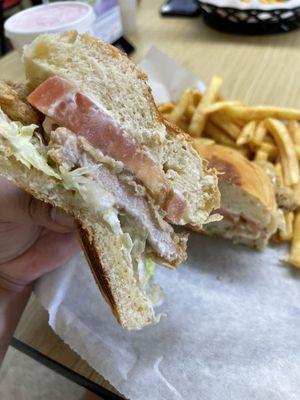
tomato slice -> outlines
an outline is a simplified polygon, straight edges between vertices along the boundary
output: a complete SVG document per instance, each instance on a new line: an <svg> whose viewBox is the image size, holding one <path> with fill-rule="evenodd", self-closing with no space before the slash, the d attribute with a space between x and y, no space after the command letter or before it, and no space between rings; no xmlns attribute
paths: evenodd
<svg viewBox="0 0 300 400"><path fill-rule="evenodd" d="M28 97L28 101L41 112L51 118L59 125L68 128L76 134L82 136L92 145L96 148L100 149L104 154L124 163L127 169L135 175L145 186L156 201L163 206L170 221L174 223L178 223L182 216L186 207L185 199L171 189L169 183L160 167L133 137L127 133L119 123L104 109L89 97L82 93L72 84L66 80L58 76L54 76L49 78L36 88Z"/></svg>

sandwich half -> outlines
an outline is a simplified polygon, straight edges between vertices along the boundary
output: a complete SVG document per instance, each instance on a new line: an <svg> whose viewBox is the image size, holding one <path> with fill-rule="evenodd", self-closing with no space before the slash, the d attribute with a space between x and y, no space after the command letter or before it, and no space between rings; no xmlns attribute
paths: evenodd
<svg viewBox="0 0 300 400"><path fill-rule="evenodd" d="M214 168L218 171L219 188L221 193L221 208L216 211L224 217L221 221L207 225L204 230L210 234L216 234L240 243L260 249L267 245L269 239L273 233L277 230L278 226L282 221L282 213L278 209L274 192L273 186L270 179L263 169L258 165L249 161L237 151L231 148L219 145L211 144L203 144L199 141L194 140L194 146L199 154L208 160L210 166Z"/></svg>
<svg viewBox="0 0 300 400"><path fill-rule="evenodd" d="M149 280L153 274L155 262L174 268L186 258L186 233L175 233L172 224L183 226L190 225L196 229L216 218L210 214L219 206L219 194L216 174L196 152L187 137L174 131L172 127L166 126L156 108L144 74L122 54L114 48L86 35L79 35L75 31L62 34L42 35L24 49L24 61L29 90L27 101L20 99L36 115L43 120L42 124L23 124L9 106L0 112L0 174L13 181L39 199L60 207L73 215L78 222L82 244L96 281L119 323L127 329L138 329L157 320L154 309L161 299L161 290Z"/></svg>

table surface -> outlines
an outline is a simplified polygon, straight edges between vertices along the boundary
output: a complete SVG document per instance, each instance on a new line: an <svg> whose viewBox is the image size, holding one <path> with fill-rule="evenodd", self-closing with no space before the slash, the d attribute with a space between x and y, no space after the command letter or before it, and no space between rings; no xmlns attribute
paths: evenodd
<svg viewBox="0 0 300 400"><path fill-rule="evenodd" d="M252 103L260 103L300 107L300 53L298 49L300 45L300 31L270 36L254 36L250 37L229 35L217 32L208 27L198 18L193 19L177 18L168 19L160 17L158 11L163 0L154 0L141 2L138 13L138 32L129 38L137 48L132 58L136 61L140 60L152 44L158 47L191 71L205 82L215 73L220 74L224 79L223 93L226 97L243 100ZM19 324L16 334L18 338L66 366L113 391L114 389L108 383L54 334L47 323L47 314L35 300L32 298ZM22 81L24 77L19 56L14 51L0 60L0 78Z"/></svg>

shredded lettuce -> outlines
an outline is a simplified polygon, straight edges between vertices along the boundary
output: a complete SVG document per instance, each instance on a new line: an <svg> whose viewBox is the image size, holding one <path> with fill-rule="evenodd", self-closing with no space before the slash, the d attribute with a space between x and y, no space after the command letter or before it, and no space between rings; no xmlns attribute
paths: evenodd
<svg viewBox="0 0 300 400"><path fill-rule="evenodd" d="M43 144L41 139L35 132L37 125L22 126L20 122L13 122L9 120L0 108L0 135L9 142L11 151L14 157L29 169L33 167L49 176L54 177L59 180L67 190L73 190L84 199L86 206L90 207L96 211L101 213L103 218L110 226L115 233L120 234L122 233L117 211L114 207L114 199L113 195L104 189L98 182L94 181L92 177L98 168L96 165L79 168L72 171L63 170L55 171L47 162L47 147Z"/></svg>
<svg viewBox="0 0 300 400"><path fill-rule="evenodd" d="M123 231L128 233L132 241L131 249L129 248L131 260L135 269L135 275L141 288L146 293L152 308L162 304L164 300L164 294L159 285L151 282L155 271L156 265L154 261L151 257L145 255L147 237L147 233L141 229L137 229L134 223L129 219L127 215L121 215L119 215Z"/></svg>
<svg viewBox="0 0 300 400"><path fill-rule="evenodd" d="M144 255L146 247L147 234L142 234L140 230L135 229L134 225L128 221L128 218L123 216L121 219L122 229L127 232L131 231L130 232L130 236L132 241L132 245L130 253L131 259L135 269L135 274L141 288L146 294L152 307L156 307L162 304L165 298L163 291L159 285L152 283L152 279L156 268L156 264L152 258ZM126 222L124 225L124 219Z"/></svg>
<svg viewBox="0 0 300 400"><path fill-rule="evenodd" d="M164 301L165 300L165 296L163 291L161 287L159 285L150 283L152 284L149 284L147 291L148 296L151 302L153 307L157 307L161 305Z"/></svg>
<svg viewBox="0 0 300 400"><path fill-rule="evenodd" d="M83 198L87 207L94 209L96 212L100 212L103 218L111 227L114 233L118 234L122 234L122 231L117 211L114 207L115 200L113 195L102 187L100 183L93 180L93 176L99 167L96 165L78 168L71 171L60 169L60 173L64 187L69 190L73 190Z"/></svg>
<svg viewBox="0 0 300 400"><path fill-rule="evenodd" d="M163 291L159 285L152 283L152 279L155 271L156 265L154 261L149 257L145 257L140 253L137 263L138 264L137 269L138 279L141 287L147 295L151 304L153 308L162 304L164 300L164 295Z"/></svg>
<svg viewBox="0 0 300 400"><path fill-rule="evenodd" d="M146 277L147 281L151 279L153 276L155 271L156 265L154 261L149 257L145 257L144 262L144 264L146 272Z"/></svg>
<svg viewBox="0 0 300 400"><path fill-rule="evenodd" d="M112 209L103 212L102 215L103 219L107 222L112 229L115 234L122 234L122 231L119 219L117 210L114 208L110 208Z"/></svg>
<svg viewBox="0 0 300 400"><path fill-rule="evenodd" d="M120 214L119 216L121 224L123 231L128 233L132 240L133 246L132 244L131 255L132 259L135 263L136 274L140 283L142 287L146 287L153 276L155 269L156 265L152 258L144 256L145 251L146 247L147 236L147 232L142 229L137 229L134 223L130 220L126 214L124 215Z"/></svg>
<svg viewBox="0 0 300 400"><path fill-rule="evenodd" d="M70 171L64 170L60 167L60 174L64 185L66 189L71 190L77 191L86 202L92 202L95 207L96 203L98 207L99 204L104 211L110 210L114 203L114 196L103 188L99 183L92 179L93 175L97 172L98 166L94 165L92 166L81 167Z"/></svg>
<svg viewBox="0 0 300 400"><path fill-rule="evenodd" d="M61 179L59 175L54 170L47 162L44 155L37 149L42 146L37 146L38 140L37 138L37 143L33 143L32 140L37 125L22 126L20 123L8 121L4 113L1 110L0 115L0 130L1 134L10 144L12 152L16 159L28 168L30 169L32 166L50 176Z"/></svg>

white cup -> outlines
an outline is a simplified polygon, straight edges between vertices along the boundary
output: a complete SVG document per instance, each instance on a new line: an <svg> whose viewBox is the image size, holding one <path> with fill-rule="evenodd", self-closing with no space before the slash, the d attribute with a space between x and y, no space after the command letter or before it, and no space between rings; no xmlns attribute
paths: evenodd
<svg viewBox="0 0 300 400"><path fill-rule="evenodd" d="M11 42L14 49L21 53L24 45L29 43L42 33L51 33L60 32L68 30L76 30L80 33L88 33L93 34L93 28L92 26L95 20L95 14L93 8L86 3L74 1L61 1L32 7L15 14L6 21L4 25L5 35ZM38 23L34 24L34 19L38 16ZM31 26L30 19L33 27L29 29L27 28ZM22 25L26 26L24 29ZM51 16L53 16L52 21Z"/></svg>

